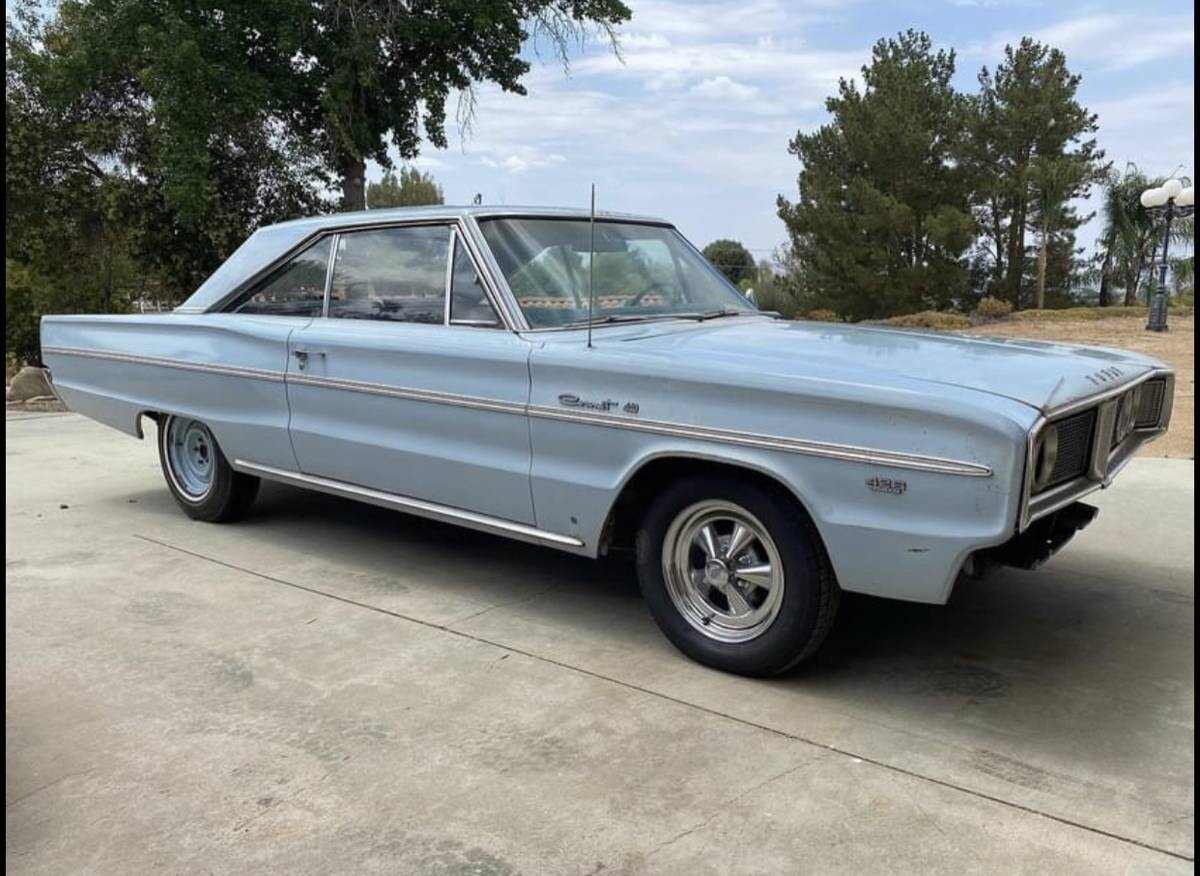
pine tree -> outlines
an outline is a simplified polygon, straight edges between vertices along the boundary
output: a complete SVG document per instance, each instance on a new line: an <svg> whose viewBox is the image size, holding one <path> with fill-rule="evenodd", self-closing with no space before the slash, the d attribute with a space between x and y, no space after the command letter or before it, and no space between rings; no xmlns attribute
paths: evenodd
<svg viewBox="0 0 1200 876"><path fill-rule="evenodd" d="M1054 216L1059 231L1075 228L1083 222L1068 205L1071 200L1082 196L1106 171L1093 134L1097 131L1096 117L1076 100L1080 77L1068 70L1063 52L1025 37L1017 47L1006 46L1004 59L992 73L985 66L979 75L980 94L972 99L970 164L976 181L981 223L991 247L991 278L989 291L1021 307L1031 298L1026 284L1027 232L1037 225L1040 216ZM1044 186L1050 167L1065 185ZM1045 200L1050 187L1054 189L1052 202Z"/></svg>
<svg viewBox="0 0 1200 876"><path fill-rule="evenodd" d="M960 159L964 138L966 102L950 85L956 65L953 51L934 51L929 36L911 30L874 45L871 63L862 69L862 85L842 79L837 95L826 101L832 120L812 134L798 133L788 148L801 162L798 201L778 197L779 214L788 227L793 255L805 265L807 290L815 307L827 307L850 319L877 318L929 308L947 308L967 292L968 272L962 256L973 240L975 224L969 210L969 179Z"/></svg>

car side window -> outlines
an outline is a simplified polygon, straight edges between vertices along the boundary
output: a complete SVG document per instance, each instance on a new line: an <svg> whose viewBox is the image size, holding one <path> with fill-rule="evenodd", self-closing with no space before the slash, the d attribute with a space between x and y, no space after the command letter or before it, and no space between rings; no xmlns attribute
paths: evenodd
<svg viewBox="0 0 1200 876"><path fill-rule="evenodd" d="M447 226L412 226L346 233L339 235L328 312L329 317L438 324L444 323L450 231Z"/></svg>
<svg viewBox="0 0 1200 876"><path fill-rule="evenodd" d="M500 321L487 295L482 281L462 241L456 235L451 281L450 322L454 324L484 327L500 327Z"/></svg>
<svg viewBox="0 0 1200 876"><path fill-rule="evenodd" d="M238 313L268 315L312 317L322 314L331 240L326 236L290 260L242 296L230 310Z"/></svg>

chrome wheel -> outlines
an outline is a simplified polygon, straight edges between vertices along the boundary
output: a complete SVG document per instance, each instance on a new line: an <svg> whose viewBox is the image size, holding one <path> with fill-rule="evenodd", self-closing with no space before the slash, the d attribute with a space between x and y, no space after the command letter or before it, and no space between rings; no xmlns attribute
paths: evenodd
<svg viewBox="0 0 1200 876"><path fill-rule="evenodd" d="M164 443L168 473L177 489L190 502L200 502L207 496L212 487L215 467L215 444L207 427L198 421L179 417L171 417L165 427Z"/></svg>
<svg viewBox="0 0 1200 876"><path fill-rule="evenodd" d="M783 568L779 552L763 524L742 507L727 501L709 500L694 504L678 514L668 528L663 543L662 559L664 576L672 603L689 624L707 637L725 643L745 642L764 633L779 614L784 588Z"/></svg>

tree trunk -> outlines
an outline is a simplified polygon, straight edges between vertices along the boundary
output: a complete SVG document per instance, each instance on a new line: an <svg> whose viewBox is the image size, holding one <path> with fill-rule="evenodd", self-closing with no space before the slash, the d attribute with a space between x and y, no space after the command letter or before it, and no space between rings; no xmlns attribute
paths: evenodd
<svg viewBox="0 0 1200 876"><path fill-rule="evenodd" d="M342 211L360 211L366 209L365 196L365 161L361 158L354 156L344 156L340 162L342 192L343 196Z"/></svg>
<svg viewBox="0 0 1200 876"><path fill-rule="evenodd" d="M1037 270L1036 300L1035 305L1038 310L1044 309L1045 299L1045 291L1048 255L1048 236L1043 233L1038 251Z"/></svg>
<svg viewBox="0 0 1200 876"><path fill-rule="evenodd" d="M1136 306L1137 302L1137 291L1142 267L1141 264L1141 258L1139 254L1135 254L1133 258L1130 270L1130 276L1127 282L1124 304L1128 307Z"/></svg>
<svg viewBox="0 0 1200 876"><path fill-rule="evenodd" d="M1005 281L1005 286L1015 310L1020 309L1021 305L1020 289L1024 265L1025 237L1025 216L1026 204L1022 198L1015 206L1009 230L1007 275Z"/></svg>
<svg viewBox="0 0 1200 876"><path fill-rule="evenodd" d="M1112 246L1106 247L1104 260L1102 266L1098 301L1099 307L1107 307L1111 305L1111 291L1110 287L1111 283L1112 263Z"/></svg>

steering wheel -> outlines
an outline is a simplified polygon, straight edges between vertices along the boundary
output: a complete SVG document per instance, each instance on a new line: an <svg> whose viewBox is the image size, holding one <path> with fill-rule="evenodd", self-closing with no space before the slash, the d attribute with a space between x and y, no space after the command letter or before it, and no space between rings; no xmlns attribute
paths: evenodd
<svg viewBox="0 0 1200 876"><path fill-rule="evenodd" d="M671 288L665 283L660 281L656 281L647 286L629 298L622 306L625 307L633 307L638 305L648 295L656 290L663 289L668 290Z"/></svg>

